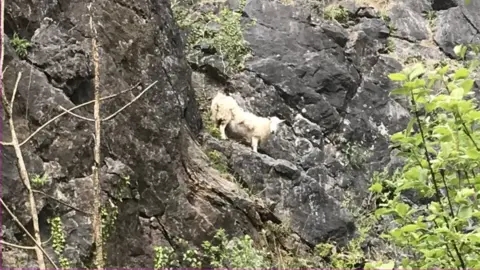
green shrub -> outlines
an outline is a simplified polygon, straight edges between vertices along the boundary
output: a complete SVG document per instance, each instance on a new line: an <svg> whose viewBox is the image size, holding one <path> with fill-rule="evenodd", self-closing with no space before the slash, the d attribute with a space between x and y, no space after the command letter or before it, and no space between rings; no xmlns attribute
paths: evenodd
<svg viewBox="0 0 480 270"><path fill-rule="evenodd" d="M229 240L226 235L224 230L220 229L216 233L212 242L206 241L202 244L201 249L188 249L181 252L176 252L170 247L154 247L155 254L154 263L155 268L178 267L196 267L194 268L206 267L225 268L223 267L236 268L262 268L269 267L272 263L267 259L269 254L263 249L258 249L254 247L252 239L247 235L239 238L235 237Z"/></svg>
<svg viewBox="0 0 480 270"><path fill-rule="evenodd" d="M18 56L21 58L25 58L28 52L28 48L32 47L31 46L31 44L28 40L20 38L17 33L14 33L13 37L10 41L10 42Z"/></svg>
<svg viewBox="0 0 480 270"><path fill-rule="evenodd" d="M335 20L341 23L346 23L349 19L349 15L347 10L342 6L335 5L331 5L326 7L323 13L325 19L330 20Z"/></svg>
<svg viewBox="0 0 480 270"><path fill-rule="evenodd" d="M188 5L183 5L176 1L172 1L172 8L175 19L180 28L187 31L188 35L186 47L187 54L191 56L197 55L194 47L198 45L208 45L214 48L222 58L224 62L224 72L228 74L234 73L240 71L244 68L245 61L251 56L251 51L247 41L243 38L243 32L245 28L255 23L255 21L245 26L241 25L241 11L234 11L226 7L222 8L218 15L211 12L203 14L195 11ZM245 4L245 0L241 0L239 9L243 10ZM213 24L218 24L219 29L214 29Z"/></svg>
<svg viewBox="0 0 480 270"><path fill-rule="evenodd" d="M399 149L399 155L405 159L405 163L394 181L387 179L372 186L372 191L385 193L387 199L375 213L380 217L390 216L396 225L390 232L382 235L406 253L401 262L402 267L425 268L480 268L480 230L478 225L473 225L474 220L480 218L479 194L480 182L480 112L472 90L475 81L470 77L477 72L478 59L464 67L453 70L447 65L438 67L435 71L426 71L421 63L399 73L389 74L390 79L401 83L401 87L392 91L392 94L405 96L409 100L412 118L406 129L391 136L392 146ZM403 200L402 191L413 190L420 198L431 199L429 204L416 206ZM455 50L463 59L467 49L463 46L457 46Z"/></svg>

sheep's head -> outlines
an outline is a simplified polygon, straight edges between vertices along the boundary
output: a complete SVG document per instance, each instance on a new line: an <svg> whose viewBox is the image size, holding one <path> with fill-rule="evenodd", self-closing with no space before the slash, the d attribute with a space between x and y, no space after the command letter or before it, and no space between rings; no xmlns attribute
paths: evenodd
<svg viewBox="0 0 480 270"><path fill-rule="evenodd" d="M277 117L271 117L270 120L270 130L271 134L275 134L278 130L280 124L284 122L286 120L282 120Z"/></svg>

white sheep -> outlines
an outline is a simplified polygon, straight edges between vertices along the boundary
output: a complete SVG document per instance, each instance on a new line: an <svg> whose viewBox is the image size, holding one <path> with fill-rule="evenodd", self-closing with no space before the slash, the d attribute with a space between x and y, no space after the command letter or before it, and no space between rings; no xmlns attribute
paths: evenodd
<svg viewBox="0 0 480 270"><path fill-rule="evenodd" d="M281 120L277 117L271 117L269 118L261 117L249 112L244 112L240 116L235 118L230 122L228 126L228 130L248 143L250 143L252 148L254 152L258 152L257 149L259 144L263 144L265 142L269 139L271 135L276 133L278 129L280 124L286 120Z"/></svg>
<svg viewBox="0 0 480 270"><path fill-rule="evenodd" d="M242 109L238 104L231 96L227 96L221 92L217 92L216 96L212 99L211 108L211 119L218 128L219 128L220 132L221 139L225 140L227 137L225 133L225 129L228 124L237 116L244 113Z"/></svg>
<svg viewBox="0 0 480 270"><path fill-rule="evenodd" d="M218 92L216 96L212 99L211 110L211 120L219 127L221 135L221 139L227 139L225 131L227 127L230 134L239 139L251 144L253 151L257 152L258 145L266 141L270 136L272 134L276 133L280 124L286 120L281 120L277 117L264 118L243 110L233 98L222 93Z"/></svg>

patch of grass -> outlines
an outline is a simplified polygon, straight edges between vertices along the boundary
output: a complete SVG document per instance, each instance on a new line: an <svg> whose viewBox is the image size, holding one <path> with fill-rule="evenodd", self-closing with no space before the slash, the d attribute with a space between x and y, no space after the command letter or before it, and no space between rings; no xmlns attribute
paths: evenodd
<svg viewBox="0 0 480 270"><path fill-rule="evenodd" d="M349 20L349 16L348 12L343 6L335 5L331 5L326 7L323 13L324 19L337 21L340 23L345 23Z"/></svg>
<svg viewBox="0 0 480 270"><path fill-rule="evenodd" d="M387 53L392 53L394 52L396 47L394 42L392 38L388 38L387 41L386 45L386 49Z"/></svg>
<svg viewBox="0 0 480 270"><path fill-rule="evenodd" d="M393 22L389 21L387 25L387 26L389 30L389 35L391 36L395 34L397 30L397 27L395 26Z"/></svg>
<svg viewBox="0 0 480 270"><path fill-rule="evenodd" d="M219 129L211 119L211 113L210 111L206 111L202 113L202 119L204 126L204 127L209 134L218 139L220 138L220 131Z"/></svg>
<svg viewBox="0 0 480 270"><path fill-rule="evenodd" d="M27 56L28 52L28 48L32 47L31 46L31 43L27 40L19 37L17 33L14 33L13 37L10 41L10 43L13 47L16 53L20 58L24 58Z"/></svg>
<svg viewBox="0 0 480 270"><path fill-rule="evenodd" d="M435 26L435 22L436 22L437 15L435 10L431 10L426 12L425 12L424 16L428 21L430 27L432 30Z"/></svg>
<svg viewBox="0 0 480 270"><path fill-rule="evenodd" d="M223 174L227 174L229 173L228 166L226 163L226 162L222 153L216 150L213 150L206 153L212 163L212 166L221 173Z"/></svg>

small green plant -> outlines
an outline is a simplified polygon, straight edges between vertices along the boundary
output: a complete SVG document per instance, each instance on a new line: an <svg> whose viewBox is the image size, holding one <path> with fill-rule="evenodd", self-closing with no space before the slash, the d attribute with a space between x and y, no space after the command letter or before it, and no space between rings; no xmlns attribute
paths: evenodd
<svg viewBox="0 0 480 270"><path fill-rule="evenodd" d="M344 23L348 21L349 19L349 14L347 10L342 6L336 5L330 5L325 8L323 15L324 15L324 19L331 20L335 20L339 22L340 23Z"/></svg>
<svg viewBox="0 0 480 270"><path fill-rule="evenodd" d="M216 150L212 150L212 151L207 152L207 155L212 162L213 167L221 173L224 174L228 174L229 172L228 166L223 158L223 154L220 152Z"/></svg>
<svg viewBox="0 0 480 270"><path fill-rule="evenodd" d="M115 227L115 223L118 216L118 207L110 200L109 199L109 204L105 206L101 207L101 211L102 233L102 239L105 244L113 231Z"/></svg>
<svg viewBox="0 0 480 270"><path fill-rule="evenodd" d="M51 226L51 231L53 244L53 248L55 252L59 258L60 265L64 268L70 268L70 263L68 259L64 257L62 253L63 253L65 246L65 237L63 229L62 221L61 221L60 217L49 218L48 222Z"/></svg>
<svg viewBox="0 0 480 270"><path fill-rule="evenodd" d="M391 36L395 34L397 30L397 27L395 26L393 22L389 21L387 25L387 26L389 30L389 35Z"/></svg>
<svg viewBox="0 0 480 270"><path fill-rule="evenodd" d="M40 177L39 175L35 174L31 179L32 185L36 187L40 187L44 185L47 182L48 176L46 173L44 175Z"/></svg>
<svg viewBox="0 0 480 270"><path fill-rule="evenodd" d="M380 16L383 21L384 21L388 26L391 21L391 18L390 18L385 10L381 10L380 12Z"/></svg>
<svg viewBox="0 0 480 270"><path fill-rule="evenodd" d="M218 139L222 136L220 136L220 131L219 129L211 119L211 112L209 111L204 111L206 112L202 113L202 120L205 128L209 134Z"/></svg>
<svg viewBox="0 0 480 270"><path fill-rule="evenodd" d="M387 38L386 49L387 53L391 53L395 52L395 47L396 49L395 43L392 38Z"/></svg>
<svg viewBox="0 0 480 270"><path fill-rule="evenodd" d="M479 245L480 241L480 229L473 220L480 218L479 190L480 186L480 112L472 90L475 81L470 77L478 71L478 60L473 60L474 63L452 70L448 65L440 66L432 71L426 70L420 63L401 72L390 74L388 78L401 84L399 88L392 91L392 95L403 95L409 98L412 117L406 129L391 136L392 145L400 151L398 155L404 158L405 163L394 181L386 179L382 182L374 183L373 191L387 193L387 200L375 211L378 217L388 216L394 219L391 230L382 236L411 256L402 258L401 264L402 268L451 268L472 269L480 267ZM421 198L426 199L429 203L416 205L403 200L403 192L408 190L413 191ZM466 51L463 46L457 46L454 51L463 59Z"/></svg>
<svg viewBox="0 0 480 270"><path fill-rule="evenodd" d="M28 40L20 38L17 33L14 33L13 37L10 42L18 56L21 58L25 58L28 52L28 48L32 47L31 46L31 44Z"/></svg>
<svg viewBox="0 0 480 270"><path fill-rule="evenodd" d="M169 267L175 267L179 265L178 260L175 259L175 255L176 255L172 247L164 247L158 246L160 247L154 247L154 268L157 269L161 269Z"/></svg>
<svg viewBox="0 0 480 270"><path fill-rule="evenodd" d="M424 17L428 20L430 28L433 28L435 26L435 22L437 17L436 11L434 10L429 10L431 11L426 11Z"/></svg>

